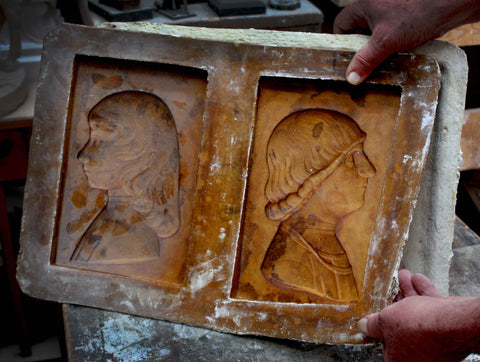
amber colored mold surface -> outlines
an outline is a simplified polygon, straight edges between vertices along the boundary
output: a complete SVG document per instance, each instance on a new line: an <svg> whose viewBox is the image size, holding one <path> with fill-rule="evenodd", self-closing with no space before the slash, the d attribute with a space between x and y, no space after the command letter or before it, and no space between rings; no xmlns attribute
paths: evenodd
<svg viewBox="0 0 480 362"><path fill-rule="evenodd" d="M162 34L64 25L46 39L36 106L19 261L19 279L22 289L35 297L101 308L242 334L254 334L324 343L368 343L355 323L365 314L379 310L389 302L395 286L393 282L417 196L429 144L441 78L436 62L422 55L401 55L391 58L364 84L355 88L345 83L344 74L352 54L329 44L328 49L301 47L278 41L279 33L262 32L256 43L242 37L234 41L222 37L222 30L210 30L209 40L195 35L197 30L186 28L184 36L165 26ZM247 31L254 38L256 31Z"/></svg>

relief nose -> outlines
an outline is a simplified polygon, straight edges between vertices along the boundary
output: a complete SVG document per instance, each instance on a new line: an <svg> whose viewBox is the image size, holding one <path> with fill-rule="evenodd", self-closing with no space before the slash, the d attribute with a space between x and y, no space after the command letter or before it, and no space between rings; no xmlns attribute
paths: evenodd
<svg viewBox="0 0 480 362"><path fill-rule="evenodd" d="M83 148L79 151L77 155L77 159L82 163L89 163L90 161L90 156L91 152L89 152L90 142L91 141L88 141Z"/></svg>
<svg viewBox="0 0 480 362"><path fill-rule="evenodd" d="M353 155L355 165L357 169L360 176L368 178L374 176L376 172L374 167L364 153L360 151L356 151Z"/></svg>
<svg viewBox="0 0 480 362"><path fill-rule="evenodd" d="M78 151L77 158L80 162L84 164L84 163L88 163L88 158L85 154L84 149L82 149L79 153Z"/></svg>

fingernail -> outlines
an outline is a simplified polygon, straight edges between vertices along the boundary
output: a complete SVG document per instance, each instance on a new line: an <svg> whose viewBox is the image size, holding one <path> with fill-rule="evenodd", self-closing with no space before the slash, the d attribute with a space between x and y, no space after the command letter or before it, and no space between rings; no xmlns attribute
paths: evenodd
<svg viewBox="0 0 480 362"><path fill-rule="evenodd" d="M368 332L367 325L367 318L363 318L358 322L358 326L361 332L365 334L369 333Z"/></svg>
<svg viewBox="0 0 480 362"><path fill-rule="evenodd" d="M350 72L347 76L347 81L352 84L354 85L358 85L361 81L361 78L358 73L354 72Z"/></svg>

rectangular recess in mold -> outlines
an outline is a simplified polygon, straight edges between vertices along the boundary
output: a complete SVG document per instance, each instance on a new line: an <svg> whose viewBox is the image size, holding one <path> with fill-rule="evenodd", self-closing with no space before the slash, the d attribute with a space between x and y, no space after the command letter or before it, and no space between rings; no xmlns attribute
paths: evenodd
<svg viewBox="0 0 480 362"><path fill-rule="evenodd" d="M245 212L242 229L232 297L247 300L296 303L333 304L359 304L365 292L363 288L369 250L372 236L375 232L375 223L394 140L400 105L401 88L392 85L368 84L353 86L341 81L271 77L261 77L259 86L253 148L251 153ZM348 175L349 169L363 174Z"/></svg>
<svg viewBox="0 0 480 362"><path fill-rule="evenodd" d="M194 156L200 149L207 78L207 73L202 70L172 65L79 55L75 57L71 102L69 109L62 183L62 195L52 253L53 264L163 283L175 284L182 283L184 279L196 178L195 172L186 172L198 169L198 159Z"/></svg>

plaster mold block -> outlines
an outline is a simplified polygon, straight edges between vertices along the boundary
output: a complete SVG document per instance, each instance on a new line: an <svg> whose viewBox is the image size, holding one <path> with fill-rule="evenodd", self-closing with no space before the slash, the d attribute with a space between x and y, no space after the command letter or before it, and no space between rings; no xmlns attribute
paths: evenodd
<svg viewBox="0 0 480 362"><path fill-rule="evenodd" d="M363 315L377 311L391 302L395 287L395 275L410 225L429 149L442 76L436 60L424 55L400 54L382 65L364 85L353 87L344 80L345 70L354 53L347 37L248 30L225 30L164 26L111 24L103 29L64 25L46 38L36 108L25 202L18 275L21 288L31 296L199 326L239 334L253 334L323 343L364 343L370 341L357 329L357 322Z"/></svg>

